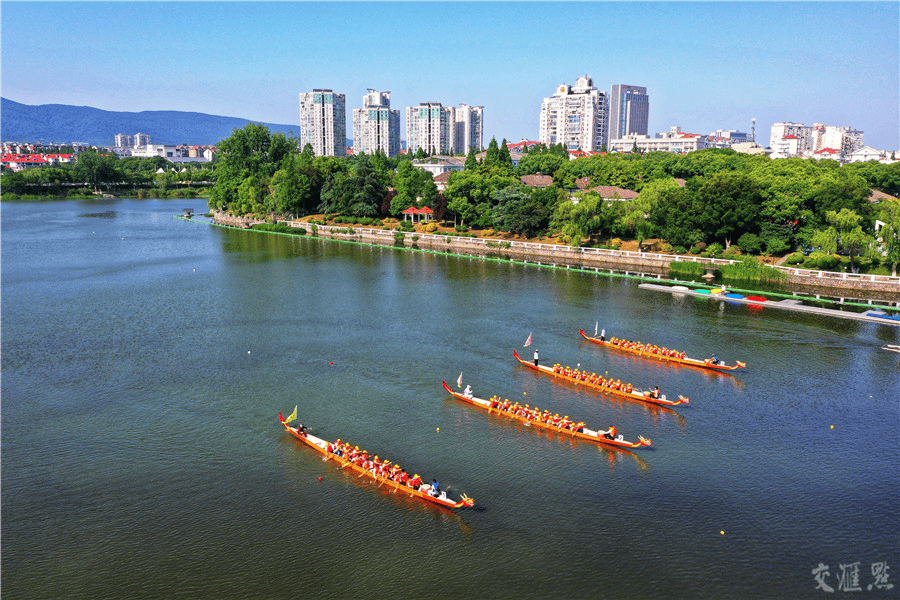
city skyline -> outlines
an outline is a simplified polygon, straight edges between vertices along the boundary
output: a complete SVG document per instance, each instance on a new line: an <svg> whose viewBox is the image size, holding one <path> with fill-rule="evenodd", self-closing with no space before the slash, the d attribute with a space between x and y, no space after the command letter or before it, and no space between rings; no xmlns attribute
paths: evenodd
<svg viewBox="0 0 900 600"><path fill-rule="evenodd" d="M652 103L647 133L666 132L673 126L704 135L718 129L749 131L751 119L757 118L756 140L764 145L774 122L826 123L865 131L866 145L891 150L900 149L900 86L898 82L900 6L895 2L809 3L445 3L363 3L77 2L6 2L2 5L2 96L26 104L73 104L120 111L175 110L199 112L298 126L297 94L314 89L331 89L347 98L347 112L360 107L367 88L392 90L392 106L401 109L432 101L453 107L463 103L484 107L484 139L537 139L541 104L559 86L587 74L603 93L619 83L645 87ZM121 38L121 30L142 30L143 39Z"/></svg>

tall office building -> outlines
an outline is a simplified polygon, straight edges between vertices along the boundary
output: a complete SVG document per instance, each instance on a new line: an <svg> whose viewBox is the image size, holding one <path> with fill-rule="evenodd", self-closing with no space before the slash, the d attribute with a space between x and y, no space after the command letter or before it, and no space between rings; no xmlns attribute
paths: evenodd
<svg viewBox="0 0 900 600"><path fill-rule="evenodd" d="M407 152L414 153L421 147L426 153L452 154L454 142L455 124L454 108L444 107L438 102L424 102L416 107L407 107L406 116Z"/></svg>
<svg viewBox="0 0 900 600"><path fill-rule="evenodd" d="M544 99L541 107L539 141L546 145L562 143L568 150L599 151L608 141L608 99L606 94L596 89L591 78L586 75L577 79L574 86L560 84L552 97Z"/></svg>
<svg viewBox="0 0 900 600"><path fill-rule="evenodd" d="M633 134L642 135L647 135L648 127L649 101L646 88L622 84L612 85L609 101L609 139L619 139Z"/></svg>
<svg viewBox="0 0 900 600"><path fill-rule="evenodd" d="M400 111L390 109L390 91L382 92L373 89L369 89L367 94L363 96L363 108L353 110L353 133L354 153L359 154L364 153L372 155L379 150L389 157L397 156L400 151Z"/></svg>
<svg viewBox="0 0 900 600"><path fill-rule="evenodd" d="M483 106L470 106L466 104L461 104L455 109L454 124L455 122L454 141L452 150L454 154L467 154L471 148L480 153L483 147Z"/></svg>
<svg viewBox="0 0 900 600"><path fill-rule="evenodd" d="M299 97L300 119L300 146L304 148L307 143L311 144L316 156L346 156L346 128L345 95L335 93L330 89L315 89L311 92L300 93Z"/></svg>

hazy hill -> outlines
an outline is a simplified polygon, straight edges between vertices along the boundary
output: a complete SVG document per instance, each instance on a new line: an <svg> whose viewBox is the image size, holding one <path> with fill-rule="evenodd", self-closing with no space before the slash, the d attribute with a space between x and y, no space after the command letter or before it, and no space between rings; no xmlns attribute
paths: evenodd
<svg viewBox="0 0 900 600"><path fill-rule="evenodd" d="M171 111L116 112L87 107L54 104L33 106L23 104L0 97L0 141L56 142L61 143L81 142L93 145L113 146L116 133L133 135L139 132L149 135L154 144L176 144L207 145L214 144L230 136L234 128L243 128L251 120L191 112ZM299 125L287 125L264 123L273 132L279 131L287 135L299 136L300 130Z"/></svg>

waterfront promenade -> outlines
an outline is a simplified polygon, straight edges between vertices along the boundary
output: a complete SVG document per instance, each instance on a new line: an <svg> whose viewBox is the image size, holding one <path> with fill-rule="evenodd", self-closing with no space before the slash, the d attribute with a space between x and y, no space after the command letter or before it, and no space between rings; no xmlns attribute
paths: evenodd
<svg viewBox="0 0 900 600"><path fill-rule="evenodd" d="M575 268L613 273L618 272L659 278L668 277L670 263L677 260L697 263L708 267L710 272L720 265L733 263L738 261L693 256L580 247L556 244L407 232L401 240L396 235L397 231L378 228L317 225L315 236L388 246L400 245L425 250L484 257L492 256L520 262L567 268ZM787 286L793 291L817 298L833 299L838 302L859 301L866 303L876 302L900 307L900 277L818 271L781 266L773 266L787 275ZM224 215L213 212L213 221L218 224L234 227L247 228L264 220ZM284 221L288 226L310 228L310 223L299 221Z"/></svg>

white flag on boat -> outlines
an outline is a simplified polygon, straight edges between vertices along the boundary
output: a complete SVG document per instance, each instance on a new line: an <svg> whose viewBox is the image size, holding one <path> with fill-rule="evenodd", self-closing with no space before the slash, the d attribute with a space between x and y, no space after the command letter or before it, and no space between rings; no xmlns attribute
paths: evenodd
<svg viewBox="0 0 900 600"><path fill-rule="evenodd" d="M599 323L599 321L598 320L595 324L595 337L596 337L598 329Z"/></svg>
<svg viewBox="0 0 900 600"><path fill-rule="evenodd" d="M528 337L523 347L527 347L531 345L533 333L531 333Z"/></svg>
<svg viewBox="0 0 900 600"><path fill-rule="evenodd" d="M461 372L457 381L457 385L460 389L462 387L463 375L463 373Z"/></svg>

